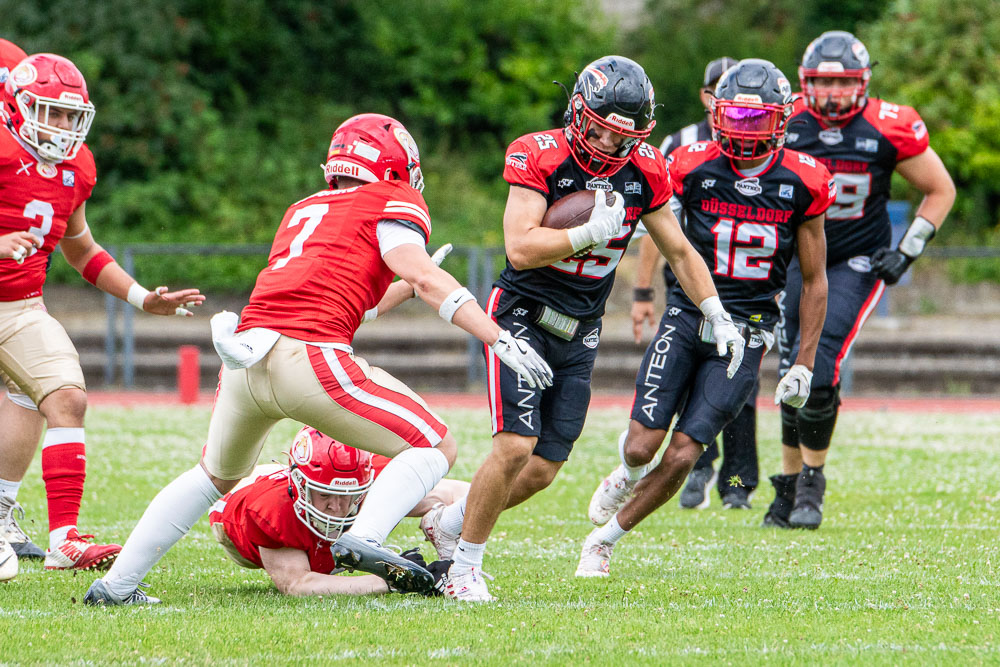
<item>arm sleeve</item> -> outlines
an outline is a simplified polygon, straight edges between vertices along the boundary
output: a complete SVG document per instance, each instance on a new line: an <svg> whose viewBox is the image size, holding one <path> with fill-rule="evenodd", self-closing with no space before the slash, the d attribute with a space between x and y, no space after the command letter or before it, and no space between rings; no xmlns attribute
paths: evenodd
<svg viewBox="0 0 1000 667"><path fill-rule="evenodd" d="M381 256L385 256L388 252L399 246L407 244L415 244L425 248L426 240L423 234L423 230L416 224L406 220L380 220L377 224L376 231Z"/></svg>

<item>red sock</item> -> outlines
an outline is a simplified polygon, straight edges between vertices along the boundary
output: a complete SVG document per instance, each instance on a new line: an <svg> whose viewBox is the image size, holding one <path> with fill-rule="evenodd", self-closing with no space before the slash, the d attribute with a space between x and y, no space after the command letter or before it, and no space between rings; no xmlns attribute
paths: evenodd
<svg viewBox="0 0 1000 667"><path fill-rule="evenodd" d="M42 474L46 489L50 532L65 526L76 526L83 492L86 469L86 460L83 428L49 428L43 441L42 458Z"/></svg>

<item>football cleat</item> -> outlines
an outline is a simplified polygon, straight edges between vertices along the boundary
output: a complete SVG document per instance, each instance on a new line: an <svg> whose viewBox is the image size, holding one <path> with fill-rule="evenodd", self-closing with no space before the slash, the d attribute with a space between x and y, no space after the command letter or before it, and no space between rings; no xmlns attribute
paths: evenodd
<svg viewBox="0 0 1000 667"><path fill-rule="evenodd" d="M19 567L18 558L11 545L0 534L0 582L11 580L18 574Z"/></svg>
<svg viewBox="0 0 1000 667"><path fill-rule="evenodd" d="M18 524L17 515L23 520L25 514L23 508L12 497L5 495L0 495L0 533L11 546L19 558L45 559L45 551L33 543Z"/></svg>
<svg viewBox="0 0 1000 667"><path fill-rule="evenodd" d="M351 571L358 570L376 575L383 579L391 588L404 593L418 593L424 595L433 595L435 581L433 575L421 566L387 549L374 540L358 538L348 533L340 536L331 547L335 565Z"/></svg>
<svg viewBox="0 0 1000 667"><path fill-rule="evenodd" d="M681 508L690 509L706 509L710 503L710 492L718 478L718 473L711 465L700 468L695 468L689 473L687 482L680 494L679 503Z"/></svg>
<svg viewBox="0 0 1000 667"><path fill-rule="evenodd" d="M97 579L90 586L83 599L84 604L94 606L152 605L159 604L162 600L148 595L138 587L130 594L123 598L116 595L110 590L102 579ZM140 583L139 587L145 587L146 583Z"/></svg>
<svg viewBox="0 0 1000 667"><path fill-rule="evenodd" d="M774 475L769 478L775 490L775 499L771 504L763 520L763 527L790 528L788 521L794 505L798 474L792 475Z"/></svg>
<svg viewBox="0 0 1000 667"><path fill-rule="evenodd" d="M440 560L446 560L451 559L460 537L444 530L440 525L441 517L446 507L443 503L437 503L421 518L420 527L427 541L431 542L438 554Z"/></svg>
<svg viewBox="0 0 1000 667"><path fill-rule="evenodd" d="M584 542L580 559L575 575L577 577L608 577L610 573L610 562L614 545L600 540L595 537L597 531L593 530Z"/></svg>
<svg viewBox="0 0 1000 667"><path fill-rule="evenodd" d="M821 471L814 469L800 473L796 487L794 505L788 519L789 527L796 528L817 529L822 521L823 502L826 484L825 477Z"/></svg>
<svg viewBox="0 0 1000 667"><path fill-rule="evenodd" d="M457 568L453 563L445 578L444 593L446 597L465 602L492 602L496 600L488 591L486 579L492 580L493 577L485 573L478 567L465 567Z"/></svg>
<svg viewBox="0 0 1000 667"><path fill-rule="evenodd" d="M741 485L733 487L728 487L725 491L722 497L722 501L723 509L752 509L751 500L755 492Z"/></svg>
<svg viewBox="0 0 1000 667"><path fill-rule="evenodd" d="M613 472L603 479L593 494L588 509L588 515L591 522L598 526L604 526L628 501L632 497L637 481L630 480L626 477L623 465L619 465Z"/></svg>
<svg viewBox="0 0 1000 667"><path fill-rule="evenodd" d="M121 545L113 544L102 545L88 542L94 535L81 535L75 527L69 531L66 538L54 549L50 549L46 554L44 564L45 570L103 570L109 567L122 549Z"/></svg>

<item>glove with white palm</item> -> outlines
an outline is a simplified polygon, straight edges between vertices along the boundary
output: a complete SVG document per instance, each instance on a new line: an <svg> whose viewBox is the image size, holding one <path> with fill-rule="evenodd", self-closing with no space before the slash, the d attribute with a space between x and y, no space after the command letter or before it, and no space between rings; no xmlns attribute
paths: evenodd
<svg viewBox="0 0 1000 667"><path fill-rule="evenodd" d="M544 389L552 385L552 370L545 361L526 341L518 339L512 336L509 331L501 330L497 340L490 348L497 357L506 365L523 377L530 387Z"/></svg>
<svg viewBox="0 0 1000 667"><path fill-rule="evenodd" d="M774 403L778 405L783 402L793 408L800 408L804 406L810 394L811 384L813 374L806 366L799 364L794 364L780 380L776 389Z"/></svg>
<svg viewBox="0 0 1000 667"><path fill-rule="evenodd" d="M733 378L742 362L745 349L745 339L716 295L705 299L699 306L706 319L712 325L712 334L719 356L724 356L731 351L732 358L727 370L727 378Z"/></svg>

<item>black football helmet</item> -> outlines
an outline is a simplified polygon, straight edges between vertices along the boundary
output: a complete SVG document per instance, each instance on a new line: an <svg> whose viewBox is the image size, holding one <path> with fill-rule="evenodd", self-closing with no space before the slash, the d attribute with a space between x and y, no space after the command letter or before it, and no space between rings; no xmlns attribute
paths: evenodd
<svg viewBox="0 0 1000 667"><path fill-rule="evenodd" d="M575 161L587 172L595 176L608 176L615 173L628 161L631 154L644 139L648 138L655 125L653 114L655 106L653 86L640 65L625 57L612 55L601 58L589 64L577 78L564 117L567 138ZM592 146L586 139L594 124L626 137L615 154L608 154Z"/></svg>
<svg viewBox="0 0 1000 667"><path fill-rule="evenodd" d="M724 154L737 159L756 159L775 153L784 145L786 124L791 112L791 86L784 74L770 61L759 59L745 59L725 72L717 84L712 104L713 124L713 138L719 143Z"/></svg>
<svg viewBox="0 0 1000 667"><path fill-rule="evenodd" d="M811 42L804 53L798 72L801 89L808 106L813 113L828 121L841 122L859 113L865 106L871 71L870 57L864 44L851 33L843 31L827 31ZM813 79L819 77L854 79L858 82L852 89L824 87L817 87ZM850 94L850 101L844 106L839 99Z"/></svg>

